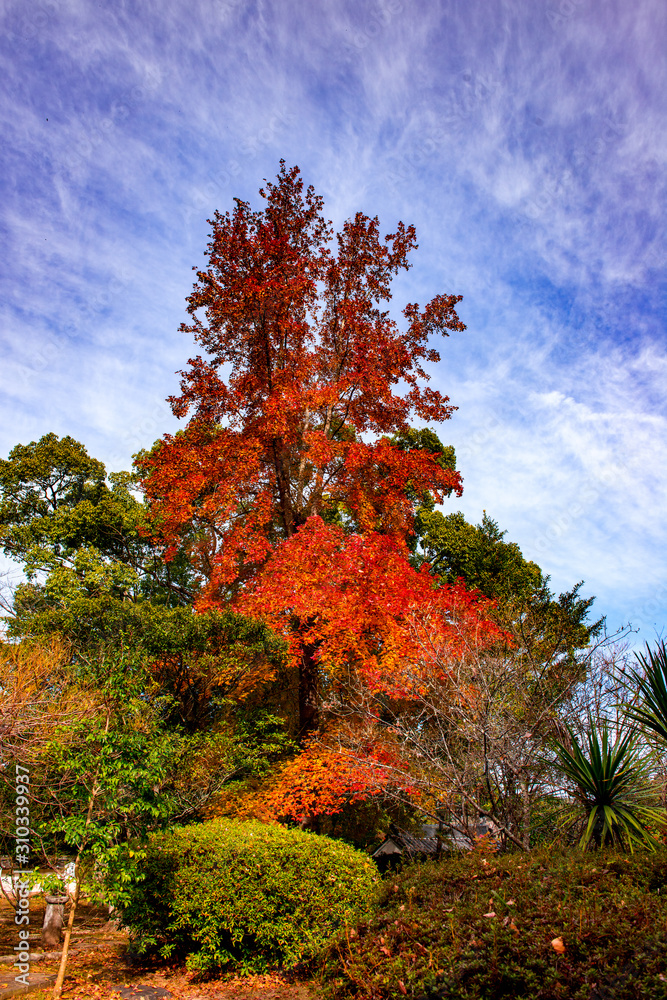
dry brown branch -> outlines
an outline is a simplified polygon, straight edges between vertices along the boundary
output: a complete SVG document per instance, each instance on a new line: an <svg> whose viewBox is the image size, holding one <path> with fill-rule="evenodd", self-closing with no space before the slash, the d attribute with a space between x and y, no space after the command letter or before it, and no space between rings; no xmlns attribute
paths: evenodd
<svg viewBox="0 0 667 1000"><path fill-rule="evenodd" d="M560 657L538 664L510 649L491 653L468 646L465 656L454 659L422 622L415 624L415 640L423 647L423 663L403 665L409 697L400 702L371 697L350 675L344 693L332 696L328 707L337 724L325 739L335 743L342 753L363 759L358 746L390 742L399 765L388 766L385 776L387 792L405 800L404 790L409 784L417 792L411 796L424 814L448 824L450 828L473 841L480 815L491 818L502 839L526 850L530 846L534 802L555 787L548 751L549 741L562 732L564 724L575 725L592 703L598 713L611 709L617 689L613 669L623 649L603 641L577 661ZM433 665L425 671L424 662Z"/></svg>

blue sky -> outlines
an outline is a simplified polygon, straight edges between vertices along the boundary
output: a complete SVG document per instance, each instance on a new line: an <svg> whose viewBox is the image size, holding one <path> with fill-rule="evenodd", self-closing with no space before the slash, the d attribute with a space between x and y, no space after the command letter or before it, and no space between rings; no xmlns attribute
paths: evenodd
<svg viewBox="0 0 667 1000"><path fill-rule="evenodd" d="M395 308L442 293L463 294L460 314L469 329L446 340L431 380L460 408L437 432L456 448L466 491L452 506L477 523L485 509L562 590L582 579L611 629L631 620L642 642L664 634L667 624L667 356L664 325L666 172L667 8L660 0L487 0L340 2L212 0L94 3L87 0L5 0L0 46L3 56L0 227L3 242L0 305L2 355L0 455L47 432L73 435L112 469L129 468L132 454L177 425L164 399L178 387L175 373L194 351L179 329L195 266L203 265L210 215L239 196L257 204L261 179L275 177L281 156L324 196L327 214L337 225L358 210L378 216L385 233L400 219L416 226L420 245L412 270L395 285Z"/></svg>

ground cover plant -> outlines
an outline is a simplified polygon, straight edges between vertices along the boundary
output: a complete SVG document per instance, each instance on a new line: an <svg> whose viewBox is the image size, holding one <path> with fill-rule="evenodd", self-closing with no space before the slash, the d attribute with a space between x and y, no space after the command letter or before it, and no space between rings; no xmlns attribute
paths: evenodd
<svg viewBox="0 0 667 1000"><path fill-rule="evenodd" d="M318 962L319 983L327 998L441 998L445 1000L487 1000L492 997L531 1000L626 1000L665 997L667 990L667 851L629 855L607 850L595 852L541 850L499 856L474 852L467 856L410 866L386 879L374 916L347 932Z"/></svg>
<svg viewBox="0 0 667 1000"><path fill-rule="evenodd" d="M138 861L131 881L121 878L111 896L139 954L157 950L163 957L187 958L187 968L208 974L223 967L240 973L259 972L278 967L292 967L319 952L341 928L355 924L372 906L379 880L376 867L367 856L344 843L302 831L254 822L217 820L153 837Z"/></svg>

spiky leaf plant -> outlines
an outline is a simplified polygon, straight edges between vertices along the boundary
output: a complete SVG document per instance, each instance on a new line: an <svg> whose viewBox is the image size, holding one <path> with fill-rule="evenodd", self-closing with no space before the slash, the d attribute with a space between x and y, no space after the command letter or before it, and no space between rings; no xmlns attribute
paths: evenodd
<svg viewBox="0 0 667 1000"><path fill-rule="evenodd" d="M645 804L650 792L646 762L639 758L636 746L636 734L632 731L618 737L612 742L608 724L601 724L599 733L589 718L590 727L585 742L580 743L575 733L569 728L569 748L560 742L554 745L558 768L573 787L573 796L584 812L585 825L579 846L586 847L593 843L596 847L611 844L632 849L638 844L654 849L656 842L648 827L664 824L663 814Z"/></svg>
<svg viewBox="0 0 667 1000"><path fill-rule="evenodd" d="M636 658L643 668L643 674L636 671L629 672L639 691L642 699L640 703L627 709L628 718L654 734L663 742L667 744L667 649L664 639L653 651L647 643L646 653L635 653Z"/></svg>

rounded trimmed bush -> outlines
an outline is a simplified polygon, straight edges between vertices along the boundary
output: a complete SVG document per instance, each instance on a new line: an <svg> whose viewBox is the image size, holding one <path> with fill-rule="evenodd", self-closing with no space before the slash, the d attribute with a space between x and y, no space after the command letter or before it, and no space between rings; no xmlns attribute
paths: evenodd
<svg viewBox="0 0 667 1000"><path fill-rule="evenodd" d="M356 923L373 906L379 881L377 869L368 856L337 840L275 825L219 819L152 837L145 852L141 852L130 881L117 885L111 895L139 953L156 949L165 957L172 955L187 956L188 968L204 973L230 966L241 972L260 972L275 966L291 967L319 952L343 926Z"/></svg>

